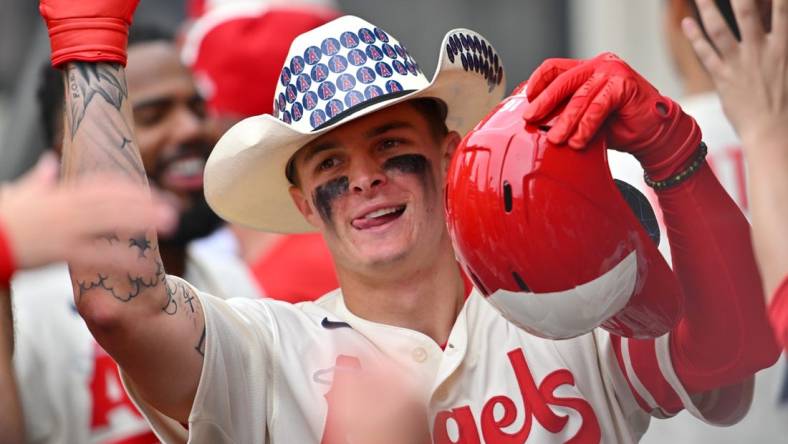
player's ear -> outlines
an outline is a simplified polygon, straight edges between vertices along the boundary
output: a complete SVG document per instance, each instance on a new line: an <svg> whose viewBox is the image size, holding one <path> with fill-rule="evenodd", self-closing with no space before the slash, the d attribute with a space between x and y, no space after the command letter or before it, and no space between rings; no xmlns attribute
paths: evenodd
<svg viewBox="0 0 788 444"><path fill-rule="evenodd" d="M452 158L461 140L460 134L455 131L450 131L444 138L441 148L443 153L441 161L441 170L444 175L448 172L448 169Z"/></svg>
<svg viewBox="0 0 788 444"><path fill-rule="evenodd" d="M291 185L288 191L289 191L291 198L301 214L302 214L309 224L315 227L319 227L319 218L311 206L308 197L300 187L295 185Z"/></svg>

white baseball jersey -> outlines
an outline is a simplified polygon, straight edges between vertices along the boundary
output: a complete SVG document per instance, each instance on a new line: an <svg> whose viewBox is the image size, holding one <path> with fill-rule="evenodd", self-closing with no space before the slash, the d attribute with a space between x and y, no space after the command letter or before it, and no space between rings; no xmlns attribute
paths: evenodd
<svg viewBox="0 0 788 444"><path fill-rule="evenodd" d="M28 443L69 444L78 443L141 444L159 442L124 391L116 364L106 352L97 344L74 306L71 283L67 268L63 263L35 270L17 273L12 283L16 323L14 364L23 405ZM185 271L189 278L215 291L217 295L237 295L245 297L259 297L251 290L245 293L238 289L255 289L255 283L250 281L245 283L233 282L228 288L217 285L227 282L220 277L233 265L246 268L239 259L232 260L219 252L212 255L204 248L197 253L190 247ZM231 275L238 279L249 273L242 269L236 269Z"/></svg>
<svg viewBox="0 0 788 444"><path fill-rule="evenodd" d="M352 441L338 435L331 418L344 414L331 408L341 385L353 384L354 378L341 377L348 369L385 364L415 378L428 408L427 416L434 444L527 442L552 443L636 443L648 426L650 414L672 415L683 407L702 417L679 381L671 365L667 337L635 344L598 330L572 340L552 341L533 336L507 322L475 289L466 300L444 348L417 331L371 322L357 317L345 306L341 290L335 290L317 301L293 305L267 300L219 299L200 292L206 323L205 360L187 430L139 398L131 381L123 379L130 394L164 442L344 444ZM695 400L719 421L736 421L747 409L751 386L746 385ZM671 408L660 404L670 400ZM388 400L382 395L379 404Z"/></svg>
<svg viewBox="0 0 788 444"><path fill-rule="evenodd" d="M683 413L668 422L656 421L642 440L642 444L655 444L667 442L674 444L688 444L702 442L729 443L754 442L776 442L788 435L788 401L780 399L780 392L788 382L786 378L786 360L783 356L777 365L758 373L751 411L744 420L732 427L722 428L711 427ZM707 160L722 185L743 212L749 219L749 210L746 191L746 168L740 141L724 114L717 93L711 92L686 98L680 101L682 108L698 122L709 150ZM649 198L655 210L659 209L654 192L645 185L642 176L643 170L632 155L609 151L609 159L612 175L638 188ZM660 244L660 251L670 261L670 249L665 234L664 224L660 215L661 230L663 238Z"/></svg>

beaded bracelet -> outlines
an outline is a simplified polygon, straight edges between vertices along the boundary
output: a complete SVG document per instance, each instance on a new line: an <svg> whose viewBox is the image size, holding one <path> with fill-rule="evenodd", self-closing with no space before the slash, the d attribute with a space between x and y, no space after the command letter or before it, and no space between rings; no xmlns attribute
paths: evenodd
<svg viewBox="0 0 788 444"><path fill-rule="evenodd" d="M650 178L647 173L644 173L644 180L647 185L658 191L667 189L675 186L685 181L700 169L705 160L708 150L706 144L701 140L697 151L691 163L685 169L673 176L661 181L656 181Z"/></svg>

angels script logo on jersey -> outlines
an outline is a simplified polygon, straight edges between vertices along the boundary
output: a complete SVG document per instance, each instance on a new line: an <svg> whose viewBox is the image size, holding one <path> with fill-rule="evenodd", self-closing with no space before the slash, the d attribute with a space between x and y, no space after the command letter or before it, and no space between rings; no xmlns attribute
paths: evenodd
<svg viewBox="0 0 788 444"><path fill-rule="evenodd" d="M543 428L556 435L568 426L569 416L555 414L549 406L559 406L575 410L580 416L582 421L577 432L565 442L575 444L598 443L601 439L601 431L592 406L582 398L560 397L555 394L556 389L564 385L574 386L574 377L568 369L562 369L551 372L537 385L525 359L522 348L511 350L507 355L518 384L524 411L519 412L513 400L504 394L493 397L486 401L480 413L481 435L476 423L474 413L469 405L462 406L439 412L434 419L434 444L515 444L526 443L530 434L534 418ZM525 415L521 429L513 432L504 431L515 423L519 415ZM455 422L457 433L453 440L449 435L449 421ZM498 405L499 414L494 413Z"/></svg>
<svg viewBox="0 0 788 444"><path fill-rule="evenodd" d="M521 348L517 348L507 354L524 409L519 411L514 400L504 394L491 397L483 405L481 412L474 412L469 404L438 412L434 419L432 442L436 444L522 444L527 442L535 419L541 427L553 434L558 434L569 428L570 415L559 415L552 410L551 406L574 410L581 420L576 432L564 442L574 444L600 443L601 429L592 407L586 400L576 397L563 397L556 394L558 388L565 385L574 386L575 382L572 373L566 369L555 370L544 377L537 386ZM357 441L348 440L350 436L358 437L359 426L365 422L364 418L372 413L371 409L380 408L380 402L385 402L389 398L378 391L359 387L361 364L358 358L340 355L336 361L331 387L325 395L328 409L321 444L344 444ZM518 419L524 417L520 430L507 431ZM372 396L377 400L372 404L358 401L365 396ZM408 441L385 441L379 434L375 442L417 442L412 439ZM386 430L386 434L402 434L404 425L395 431ZM409 435L421 438L421 434L406 430ZM477 413L481 431L477 425ZM412 426L413 421L404 421Z"/></svg>

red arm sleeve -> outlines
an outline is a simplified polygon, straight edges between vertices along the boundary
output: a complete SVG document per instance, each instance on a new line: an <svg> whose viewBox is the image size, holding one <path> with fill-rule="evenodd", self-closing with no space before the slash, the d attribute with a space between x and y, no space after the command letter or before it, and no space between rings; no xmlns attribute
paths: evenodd
<svg viewBox="0 0 788 444"><path fill-rule="evenodd" d="M788 350L788 276L787 274L782 283L776 291L772 299L769 309L769 315L776 334L777 340L783 348Z"/></svg>
<svg viewBox="0 0 788 444"><path fill-rule="evenodd" d="M671 332L669 346L672 363L678 377L689 393L699 393L736 383L775 363L780 353L767 318L762 287L751 244L749 226L743 215L723 189L706 164L694 176L677 187L659 192L658 197L664 216L673 257L673 266L685 294L685 312L677 327Z"/></svg>
<svg viewBox="0 0 788 444"><path fill-rule="evenodd" d="M666 223L672 252L674 268L685 296L684 315L670 334L654 339L630 339L613 336L611 343L619 365L636 400L643 410L657 416L672 416L684 408L712 423L721 424L735 423L746 413L752 394L752 376L757 370L773 365L780 353L767 319L762 288L750 242L749 227L742 214L722 188L708 166L704 165L694 176L679 186L657 193Z"/></svg>

